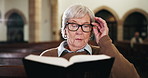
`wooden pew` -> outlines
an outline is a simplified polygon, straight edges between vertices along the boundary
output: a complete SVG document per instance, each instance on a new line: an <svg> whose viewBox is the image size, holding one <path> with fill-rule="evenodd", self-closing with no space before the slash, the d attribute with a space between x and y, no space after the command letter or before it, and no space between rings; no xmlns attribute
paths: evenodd
<svg viewBox="0 0 148 78"><path fill-rule="evenodd" d="M22 59L23 58L28 55L31 54L35 54L39 55L41 53L39 52L24 52L26 53L18 52L0 52L0 78L27 78L23 64Z"/></svg>
<svg viewBox="0 0 148 78"><path fill-rule="evenodd" d="M41 52L49 48L57 47L60 43L62 41L52 41L48 42L44 42L32 43L23 43L9 44L0 44L0 52L39 52L40 51Z"/></svg>
<svg viewBox="0 0 148 78"><path fill-rule="evenodd" d="M23 65L0 65L0 78L27 78Z"/></svg>
<svg viewBox="0 0 148 78"><path fill-rule="evenodd" d="M47 49L54 48L58 46L60 46L58 45L62 42L60 41L51 41L49 42L45 42L31 43L23 43L9 44L0 44L0 52L42 52ZM98 45L93 41L89 41L89 44L96 45Z"/></svg>
<svg viewBox="0 0 148 78"><path fill-rule="evenodd" d="M122 55L127 58L129 58L133 56L132 53L133 55L132 49L130 45L130 42L128 41L119 41L114 43L117 48Z"/></svg>
<svg viewBox="0 0 148 78"><path fill-rule="evenodd" d="M28 55L30 54L34 54L38 55L42 52L24 52L26 53L18 52L0 52L0 65L22 65L23 63L22 62L22 58L23 58Z"/></svg>
<svg viewBox="0 0 148 78"><path fill-rule="evenodd" d="M138 65L144 65L148 66L148 63L145 61L148 61L148 43L136 44L135 43L133 48L130 47L130 42L128 41L119 41L115 43L115 45L122 54L130 61Z"/></svg>

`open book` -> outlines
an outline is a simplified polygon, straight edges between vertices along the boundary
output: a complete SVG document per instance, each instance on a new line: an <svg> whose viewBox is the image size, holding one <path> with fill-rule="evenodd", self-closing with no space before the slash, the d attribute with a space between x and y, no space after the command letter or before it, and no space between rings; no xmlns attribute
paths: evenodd
<svg viewBox="0 0 148 78"><path fill-rule="evenodd" d="M32 55L27 55L23 60L24 66L26 70L27 74L30 77L36 77L42 76L54 78L94 78L99 77L104 78L108 78L111 70L111 68L113 64L114 58L111 57L106 55L78 55L72 56L69 60L69 62L67 59L60 57L55 57Z"/></svg>

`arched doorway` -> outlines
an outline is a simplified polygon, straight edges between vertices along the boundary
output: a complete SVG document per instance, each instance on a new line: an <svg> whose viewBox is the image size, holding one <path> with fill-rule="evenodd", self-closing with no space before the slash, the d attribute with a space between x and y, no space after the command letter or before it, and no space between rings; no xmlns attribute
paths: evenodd
<svg viewBox="0 0 148 78"><path fill-rule="evenodd" d="M6 25L7 23L7 41L10 42L24 42L24 22L22 18L18 13L14 12L10 14L10 17L9 15Z"/></svg>
<svg viewBox="0 0 148 78"><path fill-rule="evenodd" d="M117 41L117 22L114 16L113 15L113 14L106 10L102 10L98 12L95 14L95 16L103 18L105 20L106 20L107 23L109 28L109 35L112 40L114 41L112 42Z"/></svg>
<svg viewBox="0 0 148 78"><path fill-rule="evenodd" d="M147 22L146 17L142 14L138 12L134 12L130 14L129 14L125 20L124 23L124 29L123 27L124 35L123 36L124 40L129 40L133 37L135 32L139 32L141 37L144 39L146 38L148 34L147 33L148 29L147 31Z"/></svg>

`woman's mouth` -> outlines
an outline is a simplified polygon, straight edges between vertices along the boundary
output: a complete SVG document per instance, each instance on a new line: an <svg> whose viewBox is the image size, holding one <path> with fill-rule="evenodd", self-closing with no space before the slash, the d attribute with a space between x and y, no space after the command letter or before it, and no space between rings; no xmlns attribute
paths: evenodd
<svg viewBox="0 0 148 78"><path fill-rule="evenodd" d="M81 40L83 39L77 38L75 39L77 40Z"/></svg>

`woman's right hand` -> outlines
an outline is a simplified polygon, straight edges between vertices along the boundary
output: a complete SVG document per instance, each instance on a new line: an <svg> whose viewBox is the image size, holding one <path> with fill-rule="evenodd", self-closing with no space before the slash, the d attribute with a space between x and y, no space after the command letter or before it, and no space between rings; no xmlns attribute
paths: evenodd
<svg viewBox="0 0 148 78"><path fill-rule="evenodd" d="M98 44L100 40L103 36L108 35L109 30L107 25L106 21L99 17L95 17L95 21L97 22L92 22L92 25L94 25L93 30L96 40L96 41Z"/></svg>

